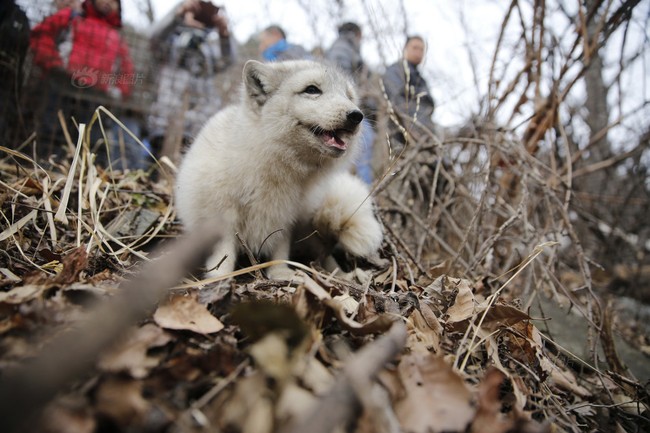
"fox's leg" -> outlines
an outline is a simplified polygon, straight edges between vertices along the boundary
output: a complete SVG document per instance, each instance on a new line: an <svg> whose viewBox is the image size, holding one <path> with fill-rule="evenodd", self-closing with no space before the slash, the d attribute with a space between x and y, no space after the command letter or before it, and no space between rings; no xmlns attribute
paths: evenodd
<svg viewBox="0 0 650 433"><path fill-rule="evenodd" d="M273 250L271 256L271 260L288 260L290 251L290 235L288 230L286 233L282 232L282 238L278 241ZM273 265L267 270L267 274L270 279L279 280L290 280L294 278L295 272L285 264Z"/></svg>

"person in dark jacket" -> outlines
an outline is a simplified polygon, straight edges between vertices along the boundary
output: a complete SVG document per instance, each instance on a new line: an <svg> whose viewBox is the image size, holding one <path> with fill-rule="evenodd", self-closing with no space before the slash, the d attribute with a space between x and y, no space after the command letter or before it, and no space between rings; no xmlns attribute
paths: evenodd
<svg viewBox="0 0 650 433"><path fill-rule="evenodd" d="M285 31L279 25L270 25L261 32L259 36L259 43L258 47L261 57L266 61L281 61L288 60L311 59L312 57L302 46L287 42Z"/></svg>
<svg viewBox="0 0 650 433"><path fill-rule="evenodd" d="M383 76L383 81L386 94L394 112L398 115L401 124L409 133L421 127L433 132L434 126L432 119L435 104L427 83L421 74L418 68L425 56L426 48L424 39L419 36L409 36L405 44L402 59L391 65L387 68ZM406 141L404 134L398 131L398 127L392 124L390 129L394 132L391 137L403 145Z"/></svg>
<svg viewBox="0 0 650 433"><path fill-rule="evenodd" d="M347 22L339 26L338 31L338 37L325 54L325 58L329 61L337 65L350 76L358 82L362 75L365 71L365 66L361 54L362 30L358 24L351 22Z"/></svg>
<svg viewBox="0 0 650 433"><path fill-rule="evenodd" d="M373 148L376 133L369 120L374 118L375 112L377 107L366 88L369 82L369 72L361 56L362 31L360 26L353 22L346 22L338 27L338 37L332 45L325 53L325 59L336 65L350 76L356 84L361 101L361 108L364 114L364 119L362 123L362 150L355 167L357 175L368 184L372 183L374 177L372 168Z"/></svg>
<svg viewBox="0 0 650 433"><path fill-rule="evenodd" d="M19 126L21 118L19 109L22 90L23 70L23 65L29 43L29 23L25 12L12 0L0 2L0 130L0 145L14 146L13 140L15 140L14 133Z"/></svg>

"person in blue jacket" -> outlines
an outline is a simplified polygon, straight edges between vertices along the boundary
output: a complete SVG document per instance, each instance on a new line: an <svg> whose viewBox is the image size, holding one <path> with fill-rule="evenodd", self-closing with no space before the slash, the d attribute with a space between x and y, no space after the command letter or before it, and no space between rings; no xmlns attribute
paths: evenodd
<svg viewBox="0 0 650 433"><path fill-rule="evenodd" d="M270 25L261 32L259 36L259 43L258 47L261 57L266 61L279 61L305 59L311 59L311 56L302 46L290 43L287 40L285 31L279 25Z"/></svg>
<svg viewBox="0 0 650 433"><path fill-rule="evenodd" d="M358 24L353 22L346 22L338 27L338 37L325 54L325 59L338 66L352 78L357 86L361 101L361 108L364 113L364 119L361 126L362 138L362 149L361 154L355 166L357 175L369 185L373 182L374 176L372 167L373 151L373 145L376 133L370 121L375 119L377 105L367 87L370 80L370 73L363 60L361 53L362 30Z"/></svg>

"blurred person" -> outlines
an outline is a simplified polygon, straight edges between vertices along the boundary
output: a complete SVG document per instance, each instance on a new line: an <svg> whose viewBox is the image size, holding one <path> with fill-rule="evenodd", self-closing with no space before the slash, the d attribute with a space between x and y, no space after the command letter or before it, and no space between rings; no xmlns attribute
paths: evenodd
<svg viewBox="0 0 650 433"><path fill-rule="evenodd" d="M355 166L357 175L368 184L372 184L374 177L372 168L373 150L373 144L376 136L376 132L371 123L375 118L378 105L367 87L370 80L370 75L361 55L362 30L360 26L353 22L346 22L338 27L338 37L332 45L325 53L325 59L335 64L347 74L356 83L361 99L361 108L365 116L361 126L362 130L362 150Z"/></svg>
<svg viewBox="0 0 650 433"><path fill-rule="evenodd" d="M106 92L128 96L132 90L132 83L127 80L112 80L118 72L128 76L133 75L134 71L127 47L120 35L119 30L122 25L120 0L84 0L80 13L73 7L66 7L46 18L32 30L30 43L34 56L34 63L50 74L61 72L75 80L80 80L79 85L87 84L91 88Z"/></svg>
<svg viewBox="0 0 650 433"><path fill-rule="evenodd" d="M409 36L406 41L401 59L388 67L383 76L383 81L387 97L394 111L400 116L403 127L410 133L414 126L428 130L433 132L434 128L432 117L435 108L435 104L427 83L421 74L418 67L423 61L426 51L426 45L424 39L420 36ZM406 143L406 137L392 121L389 128L392 140L400 147Z"/></svg>
<svg viewBox="0 0 650 433"><path fill-rule="evenodd" d="M77 122L88 123L97 106L103 105L119 118L121 102L131 96L137 77L127 47L119 32L122 25L120 0L83 0L80 12L74 8L74 2L45 19L32 30L30 44L35 65L41 68L45 89L46 106L41 121L38 134L39 148L50 154L64 156L66 142L59 123L57 112L61 110L67 122L73 117ZM98 125L94 125L91 134L91 150L98 152L98 162L106 164L122 155L130 167L141 166L143 162L143 151L136 142L126 138L126 153L121 155L117 140L110 140L110 147L101 142L102 134ZM103 124L115 133L118 129L103 115ZM139 131L137 123L129 121L129 126L136 135ZM74 140L74 123L68 123L68 128Z"/></svg>
<svg viewBox="0 0 650 433"><path fill-rule="evenodd" d="M221 98L217 81L218 75L234 62L235 52L227 19L223 7L213 5L210 1L187 0L180 3L165 17L154 25L151 34L151 43L155 54L162 65L159 76L158 91L147 120L150 144L155 155L175 153L179 146L189 144L204 124L221 106Z"/></svg>
<svg viewBox="0 0 650 433"><path fill-rule="evenodd" d="M18 129L21 122L20 103L22 91L23 71L23 66L29 43L29 23L26 15L22 8L16 4L14 0L7 0L0 3L0 83L2 83L0 87L0 145L7 145L7 147L14 147L14 132Z"/></svg>
<svg viewBox="0 0 650 433"><path fill-rule="evenodd" d="M362 31L360 26L353 22L346 22L338 27L338 37L331 46L325 53L325 58L337 65L345 72L356 81L364 71L365 67L361 54Z"/></svg>
<svg viewBox="0 0 650 433"><path fill-rule="evenodd" d="M310 59L313 57L301 46L287 42L285 31L279 25L270 25L260 33L258 49L261 56L265 61L278 61L304 59Z"/></svg>

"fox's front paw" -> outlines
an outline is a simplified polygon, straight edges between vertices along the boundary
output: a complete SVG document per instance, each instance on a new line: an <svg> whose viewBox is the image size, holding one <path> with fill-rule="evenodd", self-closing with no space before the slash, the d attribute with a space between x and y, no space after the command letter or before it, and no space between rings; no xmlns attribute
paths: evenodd
<svg viewBox="0 0 650 433"><path fill-rule="evenodd" d="M313 212L312 222L317 231L325 236L329 235L337 239L345 250L354 255L367 258L375 255L381 246L383 238L382 228L373 211L372 203L369 198L370 192L367 186L359 179L346 172L340 172L330 178L311 191L309 198Z"/></svg>
<svg viewBox="0 0 650 433"><path fill-rule="evenodd" d="M381 226L375 217L370 208L361 209L348 220L339 235L339 242L346 250L354 255L361 257L369 257L374 256L381 246L383 235Z"/></svg>
<svg viewBox="0 0 650 433"><path fill-rule="evenodd" d="M297 275L296 271L290 268L286 265L282 264L283 265L278 265L272 266L268 269L266 273L269 279L275 280L294 281L297 279Z"/></svg>

